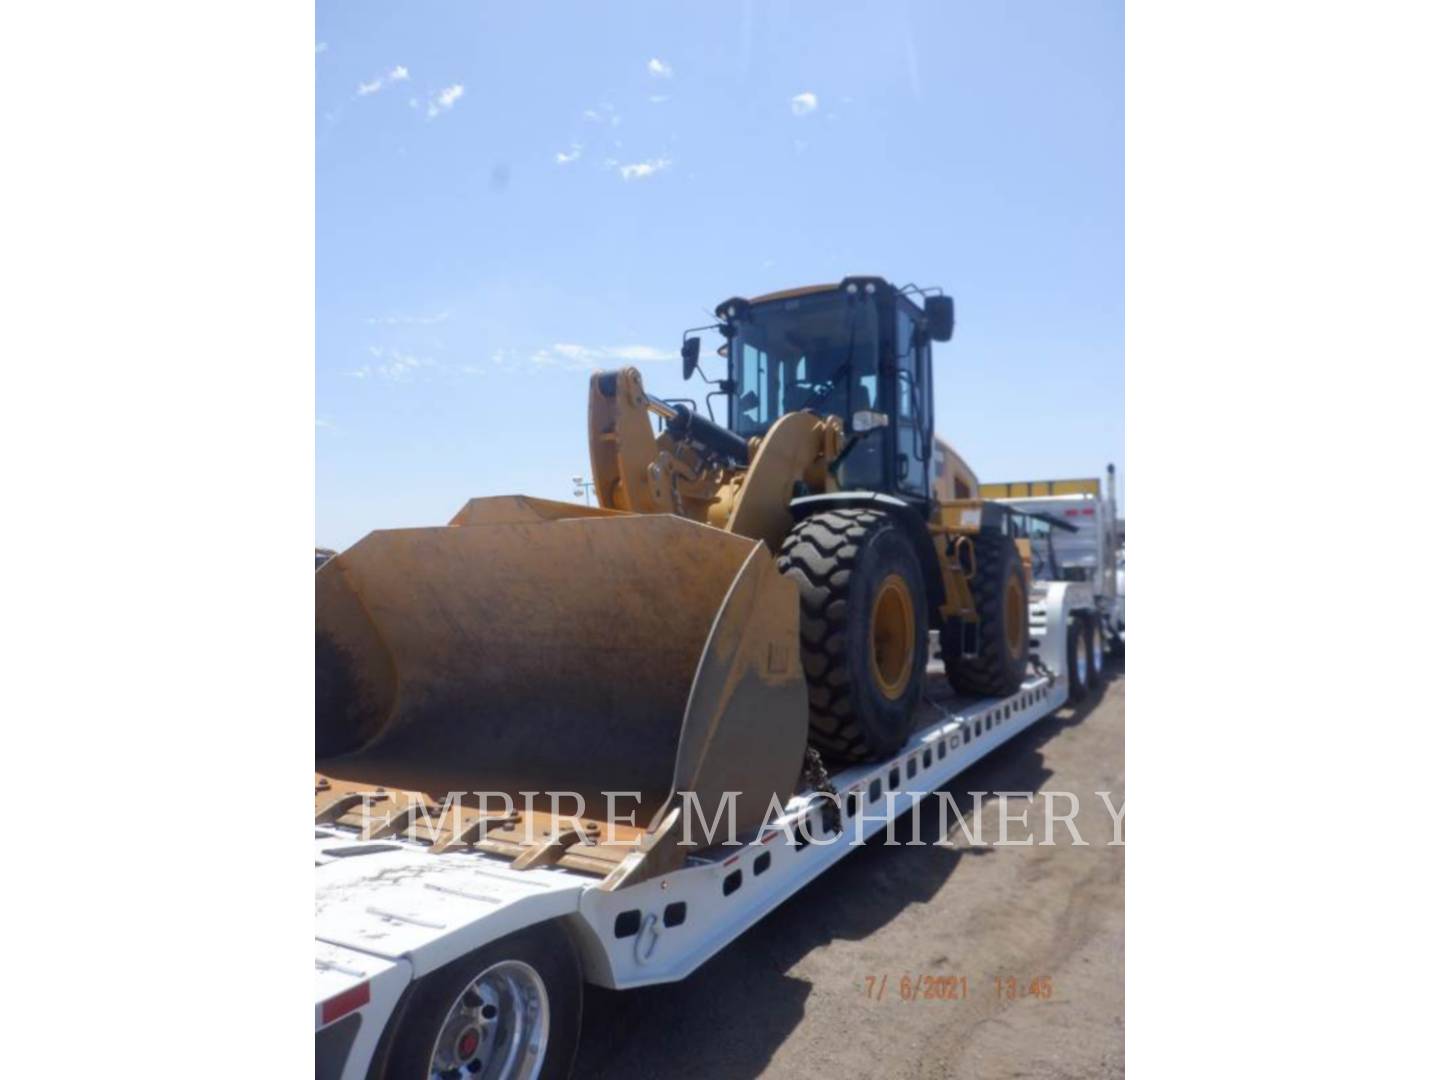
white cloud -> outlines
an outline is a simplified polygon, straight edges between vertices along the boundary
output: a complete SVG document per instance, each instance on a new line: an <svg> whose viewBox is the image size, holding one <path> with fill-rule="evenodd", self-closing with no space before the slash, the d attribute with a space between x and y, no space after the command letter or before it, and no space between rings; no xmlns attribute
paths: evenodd
<svg viewBox="0 0 1440 1080"><path fill-rule="evenodd" d="M662 157L632 164L624 164L619 166L619 171L623 180L628 181L647 178L671 167L672 162L667 158Z"/></svg>
<svg viewBox="0 0 1440 1080"><path fill-rule="evenodd" d="M398 383L409 383L423 377L423 381L432 381L435 376L450 377L479 374L481 370L475 363L455 364L440 362L429 356L423 356L393 348L387 349L372 345L366 349L374 361L348 373L353 377L362 380L377 380Z"/></svg>
<svg viewBox="0 0 1440 1080"><path fill-rule="evenodd" d="M401 65L397 65L384 74L371 81L360 84L357 89L357 94L362 97L371 95L379 91L389 84L394 82L408 80L409 76L408 69ZM323 45L316 51L325 51Z"/></svg>
<svg viewBox="0 0 1440 1080"><path fill-rule="evenodd" d="M564 165L572 163L582 156L582 146L577 143L572 143L568 152L564 151L556 152L554 159L557 165Z"/></svg>
<svg viewBox="0 0 1440 1080"><path fill-rule="evenodd" d="M532 364L542 367L560 367L568 369L580 369L624 363L648 363L674 360L676 356L673 350L668 351L651 346L636 344L598 347L572 343L557 343L537 350L529 357ZM496 364L503 364L506 359L498 352L493 359Z"/></svg>
<svg viewBox="0 0 1440 1080"><path fill-rule="evenodd" d="M815 111L818 107L818 96L812 92L807 91L796 95L790 99L790 106L793 116L804 116Z"/></svg>
<svg viewBox="0 0 1440 1080"><path fill-rule="evenodd" d="M427 111L427 115L432 118L438 116L442 111L450 109L465 94L463 85L457 83L446 88L432 98Z"/></svg>
<svg viewBox="0 0 1440 1080"><path fill-rule="evenodd" d="M608 358L638 363L645 362L653 362L674 360L677 356L673 350L666 350L644 345L609 346L604 352Z"/></svg>
<svg viewBox="0 0 1440 1080"><path fill-rule="evenodd" d="M435 365L433 360L392 349L388 352L372 345L368 350L376 362L362 367L350 373L353 377L360 379L374 378L394 382L409 382L422 367L429 367Z"/></svg>
<svg viewBox="0 0 1440 1080"><path fill-rule="evenodd" d="M673 77L673 68L669 64L658 58L651 58L647 65L647 70L652 77L667 79Z"/></svg>
<svg viewBox="0 0 1440 1080"><path fill-rule="evenodd" d="M365 321L371 325L388 325L392 326L401 325L433 325L447 321L450 317L450 311L445 310L435 314L411 315L404 314L390 315L382 317L368 317Z"/></svg>
<svg viewBox="0 0 1440 1080"><path fill-rule="evenodd" d="M661 94L657 94L653 95L650 95L648 99L651 103L657 103L655 104L663 103L669 100L669 95Z"/></svg>
<svg viewBox="0 0 1440 1080"><path fill-rule="evenodd" d="M613 105L602 101L596 108L583 110L582 117L588 122L602 125L619 126L622 118L617 114Z"/></svg>

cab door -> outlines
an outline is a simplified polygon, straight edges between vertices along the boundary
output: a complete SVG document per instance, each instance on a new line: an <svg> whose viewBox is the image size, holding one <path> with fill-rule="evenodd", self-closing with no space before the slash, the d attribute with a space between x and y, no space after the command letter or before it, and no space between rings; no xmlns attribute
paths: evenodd
<svg viewBox="0 0 1440 1080"><path fill-rule="evenodd" d="M929 352L929 345L918 332L917 320L905 303L897 301L894 346L896 375L893 423L895 428L895 479L897 489L904 493L925 497L929 495L928 476L929 447L932 428Z"/></svg>

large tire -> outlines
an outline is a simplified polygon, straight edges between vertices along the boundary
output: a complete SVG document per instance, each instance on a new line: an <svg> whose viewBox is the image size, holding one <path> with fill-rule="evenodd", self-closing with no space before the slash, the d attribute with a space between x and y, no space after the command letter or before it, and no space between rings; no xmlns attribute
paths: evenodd
<svg viewBox="0 0 1440 1080"><path fill-rule="evenodd" d="M478 1033L483 1028L463 1019L450 1024L451 1010L466 993L474 994L473 982L485 972L505 972L495 980L501 986L525 985L532 972L544 987L544 1009L548 1017L541 1060L531 1063L528 1069L507 1071L504 1075L541 1080L562 1080L570 1075L580 1034L582 991L582 976L577 954L566 932L555 923L541 923L501 938L431 973L413 987L404 1003L384 1072L386 1080L416 1080L444 1073L443 1067L453 1063L458 1043L464 1040L482 1049L474 1060L484 1060L484 1048L502 1052L492 1035L483 1039ZM467 1078L475 1074L463 1064L451 1070L455 1076ZM496 1018L488 1023L504 1025L507 1013L498 1009ZM495 1008L485 997L477 997L481 1009ZM436 1066L436 1052L452 1055ZM495 998L503 1007L506 998ZM447 1036L437 1048L442 1033Z"/></svg>
<svg viewBox="0 0 1440 1080"><path fill-rule="evenodd" d="M941 635L946 674L954 690L960 694L1003 698L1017 691L1024 680L1029 661L1029 601L1024 579L1023 565L1013 539L1000 534L984 532L973 537L976 570L968 583L979 615L979 648L976 656L967 658L958 653L959 634Z"/></svg>
<svg viewBox="0 0 1440 1080"><path fill-rule="evenodd" d="M796 524L784 541L776 566L799 584L801 609L801 658L807 677L810 705L810 741L823 755L839 761L860 761L892 755L908 738L923 686L928 646L926 594L919 559L904 528L887 513L872 510L848 509L819 513Z"/></svg>

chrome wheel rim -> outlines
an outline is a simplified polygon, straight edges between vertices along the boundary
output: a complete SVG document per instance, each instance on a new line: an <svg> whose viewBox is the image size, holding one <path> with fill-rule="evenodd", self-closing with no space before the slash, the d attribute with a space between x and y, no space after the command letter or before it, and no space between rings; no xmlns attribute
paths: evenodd
<svg viewBox="0 0 1440 1080"><path fill-rule="evenodd" d="M1082 687L1086 684L1088 677L1088 651L1084 646L1084 642L1078 642L1075 652L1076 681Z"/></svg>
<svg viewBox="0 0 1440 1080"><path fill-rule="evenodd" d="M529 964L515 960L505 960L487 967L461 991L448 1011L432 1049L428 1076L433 1080L533 1080L538 1075L544 1059L550 1021L548 999L542 978Z"/></svg>
<svg viewBox="0 0 1440 1080"><path fill-rule="evenodd" d="M1097 626L1092 635L1093 668L1097 675L1103 670L1104 660L1104 640L1102 631Z"/></svg>

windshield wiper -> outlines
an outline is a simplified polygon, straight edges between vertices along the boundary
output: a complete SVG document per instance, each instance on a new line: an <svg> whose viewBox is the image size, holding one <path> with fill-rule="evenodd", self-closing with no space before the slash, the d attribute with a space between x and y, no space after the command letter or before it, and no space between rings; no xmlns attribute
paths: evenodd
<svg viewBox="0 0 1440 1080"><path fill-rule="evenodd" d="M838 475L838 469L847 457L860 443L864 438L883 428L877 426L855 434L851 438L827 467L831 475Z"/></svg>
<svg viewBox="0 0 1440 1080"><path fill-rule="evenodd" d="M843 380L848 378L849 368L849 361L836 370L832 377L820 386L812 389L810 394L801 406L799 411L803 411L829 399L840 386Z"/></svg>

